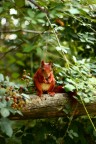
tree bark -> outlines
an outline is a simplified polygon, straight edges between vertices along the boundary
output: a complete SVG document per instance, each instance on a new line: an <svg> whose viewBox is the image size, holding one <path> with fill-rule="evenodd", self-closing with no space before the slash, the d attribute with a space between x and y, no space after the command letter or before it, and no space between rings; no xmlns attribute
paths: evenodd
<svg viewBox="0 0 96 144"><path fill-rule="evenodd" d="M66 117L70 115L78 116L87 115L85 110L82 104L81 104L77 102L73 102L70 97L66 94L65 93L63 94L58 94L60 93L54 95L56 96L53 97L49 96L51 95L45 94L40 98L39 96L35 95L30 95L30 99L26 102L26 106L22 108L21 113L22 111L23 116L16 114L17 115L12 115L11 114L10 119L16 120L20 120L25 119L23 120L30 119L44 118L61 117ZM85 105L87 110L90 115L96 115L96 102L94 103L90 103L89 105L89 103Z"/></svg>

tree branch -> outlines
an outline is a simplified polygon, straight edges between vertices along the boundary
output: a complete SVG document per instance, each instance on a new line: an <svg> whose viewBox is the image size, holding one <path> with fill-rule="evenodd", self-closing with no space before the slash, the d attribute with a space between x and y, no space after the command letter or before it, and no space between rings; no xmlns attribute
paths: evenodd
<svg viewBox="0 0 96 144"><path fill-rule="evenodd" d="M43 8L36 3L35 2L34 0L27 0L29 1L33 4L41 11L47 14L48 15L49 15L49 11L48 13L47 9Z"/></svg>
<svg viewBox="0 0 96 144"><path fill-rule="evenodd" d="M6 55L14 50L16 51L18 48L14 48L16 49L12 48L6 52L2 53L0 53L1 57L0 56L0 60L4 58Z"/></svg>
<svg viewBox="0 0 96 144"><path fill-rule="evenodd" d="M30 97L30 101L26 104L26 107L23 107L22 110L23 116L17 115L13 116L12 114L10 117L10 119L18 119L16 120L29 119L33 118L35 119L40 118L44 118L61 117L65 117L73 115L74 112L74 116L78 116L87 115L83 106L81 106L83 105L78 103L72 104L72 102L70 100L70 96L69 98L67 94L56 94L54 95L56 96L52 97L47 94L46 94L41 98L35 95L31 95ZM87 109L89 114L92 115L96 115L96 102L93 103L87 104L86 103L86 107ZM66 105L67 106L69 105L71 106L71 110L66 109ZM66 112L69 112L67 115Z"/></svg>
<svg viewBox="0 0 96 144"><path fill-rule="evenodd" d="M10 33L23 32L31 33L38 34L42 34L45 33L43 34L48 33L54 33L50 31L43 31L45 32L41 31L37 31L24 29L22 30L23 29L19 29L17 30L9 30L3 31L5 30L1 31L0 32L1 33Z"/></svg>

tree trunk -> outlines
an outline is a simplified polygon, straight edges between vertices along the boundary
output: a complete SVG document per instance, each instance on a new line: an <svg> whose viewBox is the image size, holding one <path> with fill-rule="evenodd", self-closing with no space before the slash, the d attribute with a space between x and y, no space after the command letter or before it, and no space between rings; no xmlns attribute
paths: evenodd
<svg viewBox="0 0 96 144"><path fill-rule="evenodd" d="M11 114L10 119L20 120L25 119L23 120L27 119L31 119L44 118L61 117L67 117L68 115L72 115L77 116L86 115L86 112L82 104L77 103L79 102L74 102L71 100L69 99L71 99L68 95L64 93L65 94L58 94L60 93L54 95L56 96L53 97L49 96L51 95L45 94L40 98L39 96L34 95L30 95L30 100L27 102L25 107L24 108L23 107L21 111L23 115L24 116L16 115L18 114L14 115L12 115ZM94 103L87 104L85 105L87 109L89 114L92 115L96 115L96 111L95 106L96 108L96 102Z"/></svg>

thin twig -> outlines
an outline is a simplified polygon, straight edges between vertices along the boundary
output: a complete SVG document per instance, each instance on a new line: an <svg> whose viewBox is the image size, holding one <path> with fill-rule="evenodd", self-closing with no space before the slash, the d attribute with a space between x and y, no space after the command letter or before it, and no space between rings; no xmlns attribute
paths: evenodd
<svg viewBox="0 0 96 144"><path fill-rule="evenodd" d="M52 29L58 43L58 46L61 47L61 44L59 39L53 26L52 25L50 20L48 16L46 14L46 17ZM64 60L66 61L68 68L69 66L69 61L64 53L63 54Z"/></svg>
<svg viewBox="0 0 96 144"><path fill-rule="evenodd" d="M65 138L67 134L71 124L74 117L77 109L78 107L78 102L75 107L71 116L69 119L69 121L67 129L63 137L63 140Z"/></svg>
<svg viewBox="0 0 96 144"><path fill-rule="evenodd" d="M81 101L84 108L89 119L91 124L92 124L94 130L96 133L96 128L89 114L84 102L81 96L80 97Z"/></svg>
<svg viewBox="0 0 96 144"><path fill-rule="evenodd" d="M64 0L61 0L62 3L64 3Z"/></svg>
<svg viewBox="0 0 96 144"><path fill-rule="evenodd" d="M14 48L11 48L11 49L4 53L3 54L0 58L0 60L4 58L7 54L13 51L14 49ZM15 50L19 49L17 48L15 49Z"/></svg>
<svg viewBox="0 0 96 144"><path fill-rule="evenodd" d="M51 31L43 31L45 32L41 31L37 31L24 29L22 30L23 29L20 29L16 30L0 30L0 33L9 33L22 32L32 33L37 34L41 34L50 33L54 33Z"/></svg>
<svg viewBox="0 0 96 144"><path fill-rule="evenodd" d="M40 33L41 34L43 32L39 31L29 30L25 30L20 29L16 30L0 30L0 33L10 33L19 32L23 32L36 33L36 34Z"/></svg>
<svg viewBox="0 0 96 144"><path fill-rule="evenodd" d="M48 13L47 9L43 8L34 1L32 0L27 0L29 1L33 4L41 11L47 14L48 15L49 15L49 11Z"/></svg>

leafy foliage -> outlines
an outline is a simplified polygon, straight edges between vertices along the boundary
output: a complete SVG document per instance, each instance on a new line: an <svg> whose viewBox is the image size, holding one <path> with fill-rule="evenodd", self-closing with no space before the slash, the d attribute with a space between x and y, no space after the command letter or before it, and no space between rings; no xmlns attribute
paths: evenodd
<svg viewBox="0 0 96 144"><path fill-rule="evenodd" d="M85 60L85 59L77 61L75 58L75 62L74 64L69 67L71 68L64 68L59 65L55 64L55 65L57 68L56 72L57 78L57 83L64 84L64 88L66 92L71 92L69 91L73 92L76 91L77 93L78 100L79 100L81 96L82 96L82 97L85 102L86 103L90 102L95 101L96 97L96 78L94 77L95 73L95 68L96 66L89 60ZM94 70L93 68L94 66Z"/></svg>
<svg viewBox="0 0 96 144"><path fill-rule="evenodd" d="M78 101L82 103L81 100L86 103L93 102L96 98L96 64L95 60L96 52L95 46L96 42L96 22L95 18L96 14L96 0L86 0L88 1L81 0L73 1L75 0L66 1L60 0L56 1L52 0L13 0L0 0L0 14L1 18L0 29L1 36L0 43L0 96L0 110L2 118L0 120L1 131L2 136L0 136L0 142L8 144L14 143L15 144L47 143L57 144L62 143L67 144L72 143L83 144L96 143L96 131L94 131L92 126L90 122L87 118L78 118L70 120L71 118L62 119L64 118L48 120L36 120L30 121L30 124L24 121L20 123L19 121L13 125L11 121L7 118L11 113L15 114L17 112L21 114L17 109L17 105L15 105L16 110L11 107L14 102L13 95L15 91L16 100L21 96L19 103L22 99L29 99L28 95L25 93L36 92L29 88L34 87L32 80L33 74L38 67L43 58L46 62L51 60L54 64L54 72L56 79L58 85L63 85L65 90L67 93L75 91L77 95L73 95ZM30 74L31 71L31 77L25 73L25 75L22 88L21 81L22 73L23 69L27 69ZM11 79L16 81L17 84L10 82L9 77L11 77ZM96 121L94 117L93 122L96 127ZM4 78L3 74L9 76ZM26 102L22 101L23 106ZM7 133L6 137L4 133ZM70 123L70 126L67 125ZM21 90L23 87L23 91Z"/></svg>
<svg viewBox="0 0 96 144"><path fill-rule="evenodd" d="M46 15L46 11L45 13L39 9L32 3L26 0L26 4L21 0L18 3L17 0L10 0L6 2L1 1L2 6L1 7L1 26L2 30L1 37L1 45L0 49L1 53L1 58L4 57L0 62L2 66L3 73L17 79L20 75L22 70L27 67L28 70L33 72L39 65L38 61L42 59L48 60L52 60L53 62L61 60L59 65L63 65L65 59L63 55L65 52L68 59L72 61L72 55L75 55L77 57L86 57L95 56L95 46L94 48L96 35L95 28L95 9L96 5L90 2L76 1L67 1L63 2L59 1L58 2L52 1L36 1L37 5L44 8L47 12L51 23L51 27ZM52 27L53 27L58 36L60 43L62 47L58 48L58 43L53 31ZM5 63L8 59L9 63ZM7 73L6 72L6 67L8 68ZM2 64L6 64L6 66ZM16 72L19 71L19 73Z"/></svg>
<svg viewBox="0 0 96 144"><path fill-rule="evenodd" d="M89 120L85 118L79 119L78 118L74 119L70 126L70 129L69 129L67 134L65 138L65 136L66 128L69 121L69 119L68 118L64 119L62 118L58 118L60 119L53 119L47 120L49 119L36 120L24 122L22 120L21 125L19 122L18 128L14 127L15 134L14 135L12 138L8 138L6 139L8 144L10 143L10 144L14 142L18 144L18 143L21 144L21 143L24 144L39 143L41 144L45 143L50 144L48 143L56 144L63 143L68 144L70 143L75 144L73 143L80 144L90 144L91 142L94 143L96 138L96 136L92 127L90 124ZM94 122L94 119L93 120Z"/></svg>
<svg viewBox="0 0 96 144"><path fill-rule="evenodd" d="M12 136L13 132L12 128L11 124L12 125L10 120L7 118L11 115L9 114L15 114L17 113L21 115L23 114L18 110L22 109L23 106L23 109L26 103L26 99L30 99L27 94L24 94L23 91L23 87L20 86L22 85L17 85L14 83L9 81L9 77L4 78L3 74L0 74L0 111L1 117L0 122L1 130L5 133L10 137Z"/></svg>

